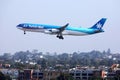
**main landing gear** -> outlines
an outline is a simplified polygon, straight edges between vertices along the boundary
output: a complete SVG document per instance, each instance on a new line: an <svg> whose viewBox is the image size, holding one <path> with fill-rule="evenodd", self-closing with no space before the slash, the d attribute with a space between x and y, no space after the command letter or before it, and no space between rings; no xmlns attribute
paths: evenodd
<svg viewBox="0 0 120 80"><path fill-rule="evenodd" d="M63 40L65 38L61 35L57 35L56 37Z"/></svg>

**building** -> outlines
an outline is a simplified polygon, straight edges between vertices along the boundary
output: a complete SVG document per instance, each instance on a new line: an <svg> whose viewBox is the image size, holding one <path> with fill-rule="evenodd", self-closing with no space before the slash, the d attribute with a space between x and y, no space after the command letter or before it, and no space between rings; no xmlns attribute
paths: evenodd
<svg viewBox="0 0 120 80"><path fill-rule="evenodd" d="M54 80L59 76L61 75L59 74L63 72L52 70L48 70L44 71L29 69L23 69L25 70L21 70L19 71L19 75L18 79L21 80L49 80L53 79Z"/></svg>
<svg viewBox="0 0 120 80"><path fill-rule="evenodd" d="M23 69L25 70L20 70L19 73L19 80L43 80L43 72L42 72L39 70L27 69Z"/></svg>
<svg viewBox="0 0 120 80"><path fill-rule="evenodd" d="M117 80L120 80L120 69L118 67L117 69L110 71L107 72L107 79L116 79L117 77Z"/></svg>
<svg viewBox="0 0 120 80"><path fill-rule="evenodd" d="M5 69L6 68L10 68L12 66L9 64L4 64Z"/></svg>
<svg viewBox="0 0 120 80"><path fill-rule="evenodd" d="M43 80L43 76L45 75L42 74L44 73L39 70L34 70L32 74L32 80Z"/></svg>
<svg viewBox="0 0 120 80"><path fill-rule="evenodd" d="M44 74L44 80L52 80L50 79L55 80L56 80L57 77L61 75L59 74L62 72L58 71L51 70L49 71L45 71Z"/></svg>
<svg viewBox="0 0 120 80"><path fill-rule="evenodd" d="M0 68L2 68L2 64L0 62Z"/></svg>
<svg viewBox="0 0 120 80"><path fill-rule="evenodd" d="M116 72L114 71L110 72L108 72L107 75L107 79L114 79L116 75Z"/></svg>
<svg viewBox="0 0 120 80"><path fill-rule="evenodd" d="M19 79L18 78L18 73L19 75L18 70L19 69L0 69L1 72L5 75L10 75L11 78L15 80Z"/></svg>
<svg viewBox="0 0 120 80"><path fill-rule="evenodd" d="M106 78L109 79L116 79L117 77L117 80L119 80L120 78L120 71L119 64L114 64L108 69L107 76Z"/></svg>
<svg viewBox="0 0 120 80"><path fill-rule="evenodd" d="M75 80L90 80L94 78L101 78L101 79L106 77L106 72L102 70L96 69L73 69L75 70L70 70L69 73Z"/></svg>

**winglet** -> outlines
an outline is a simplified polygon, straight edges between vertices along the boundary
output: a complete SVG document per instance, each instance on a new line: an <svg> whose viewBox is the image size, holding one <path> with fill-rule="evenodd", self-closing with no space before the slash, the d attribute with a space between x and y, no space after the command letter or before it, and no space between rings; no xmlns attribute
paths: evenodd
<svg viewBox="0 0 120 80"><path fill-rule="evenodd" d="M64 26L68 26L70 24L68 23Z"/></svg>
<svg viewBox="0 0 120 80"><path fill-rule="evenodd" d="M68 22L67 24L59 28L60 32L64 31L64 30L69 24Z"/></svg>

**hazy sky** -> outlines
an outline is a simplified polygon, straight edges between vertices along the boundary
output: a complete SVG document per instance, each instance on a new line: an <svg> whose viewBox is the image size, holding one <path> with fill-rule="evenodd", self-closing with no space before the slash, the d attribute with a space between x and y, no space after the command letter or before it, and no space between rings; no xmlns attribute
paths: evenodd
<svg viewBox="0 0 120 80"><path fill-rule="evenodd" d="M67 52L71 53L75 51L85 52L93 50L93 49L103 51L103 50L107 50L109 48L114 52L120 52L120 0L0 0L0 54L2 54L5 52L16 53L14 52L19 51L24 50L22 51L37 49L40 51L45 52L59 52L57 53ZM86 27L86 28L90 27L103 17L107 18L107 20L104 26L104 28L105 32L103 33L87 36L64 36L64 40L57 39L55 35L53 36L47 34L28 32L25 36L22 31L16 28L16 25L20 23L27 23L25 22L34 23L60 25L65 25L66 23L70 23L70 27L71 26L81 27L79 26Z"/></svg>

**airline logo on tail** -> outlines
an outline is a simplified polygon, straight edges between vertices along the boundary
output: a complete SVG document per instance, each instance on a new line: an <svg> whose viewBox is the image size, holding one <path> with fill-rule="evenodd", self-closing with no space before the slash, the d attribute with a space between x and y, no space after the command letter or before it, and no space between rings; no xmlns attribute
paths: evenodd
<svg viewBox="0 0 120 80"><path fill-rule="evenodd" d="M100 23L98 23L97 26L98 29L101 29L102 28L102 24Z"/></svg>
<svg viewBox="0 0 120 80"><path fill-rule="evenodd" d="M93 29L102 29L103 26L106 21L106 18L103 18L99 20L96 24L91 27Z"/></svg>

